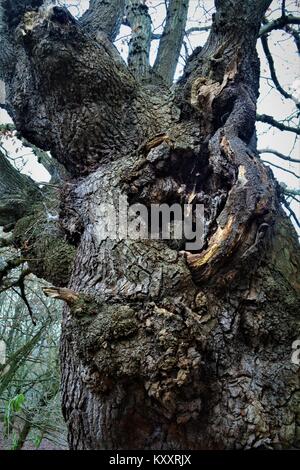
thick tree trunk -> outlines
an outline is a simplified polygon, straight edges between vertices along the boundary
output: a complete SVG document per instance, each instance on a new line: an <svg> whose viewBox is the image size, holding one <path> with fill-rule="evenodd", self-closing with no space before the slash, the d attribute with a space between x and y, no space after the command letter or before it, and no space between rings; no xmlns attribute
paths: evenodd
<svg viewBox="0 0 300 470"><path fill-rule="evenodd" d="M19 218L30 212L32 203L37 199L38 187L30 178L20 174L5 157L5 156L0 150L0 195L1 199L0 206L0 225L4 226L15 223Z"/></svg>
<svg viewBox="0 0 300 470"><path fill-rule="evenodd" d="M15 74L6 76L7 104L20 132L35 144L50 150L74 177L61 196L61 224L68 240L77 250L68 289L48 290L47 294L66 300L61 347L63 412L69 429L70 449L210 449L262 447L281 448L299 446L299 366L291 362L292 344L299 333L299 251L294 230L280 207L280 192L271 172L259 160L254 144L256 99L258 95L259 65L255 49L260 23L269 1L234 1L216 1L217 11L208 44L191 57L184 76L173 94L164 85L138 84L106 42L95 43L64 10L56 9L46 17L40 12L31 13L30 25L27 12L11 38L22 31L15 53ZM117 204L120 195L126 195L131 203L204 203L206 223L205 244L201 251L189 253L167 241L100 239L101 223L100 202ZM89 28L86 14L84 28Z"/></svg>

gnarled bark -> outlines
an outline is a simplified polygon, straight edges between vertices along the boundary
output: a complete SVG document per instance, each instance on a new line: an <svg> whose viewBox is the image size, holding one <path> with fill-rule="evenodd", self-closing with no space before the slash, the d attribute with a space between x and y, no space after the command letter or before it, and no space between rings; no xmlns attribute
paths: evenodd
<svg viewBox="0 0 300 470"><path fill-rule="evenodd" d="M34 11L21 16L19 24L9 26L9 37L15 52L15 71L6 75L7 103L18 130L35 144L52 151L53 155L67 167L73 178L61 195L60 229L77 250L67 290L59 284L45 293L66 300L61 347L63 412L69 428L69 442L72 449L208 449L265 447L280 448L299 446L299 366L291 362L291 346L299 331L299 251L295 234L280 205L280 192L271 172L261 162L253 142L258 91L259 65L255 49L262 18L270 0L244 1L219 0L208 43L192 56L174 94L163 86L139 83L105 43L94 41L64 10ZM103 240L99 235L101 224L100 202L118 204L118 198L125 195L133 202L141 202L149 207L151 203L203 203L205 207L205 241L203 249L191 253L182 251L185 240L176 245L164 240Z"/></svg>
<svg viewBox="0 0 300 470"><path fill-rule="evenodd" d="M112 41L115 39L118 34L122 21L124 13L125 0L90 0L90 4L89 8L79 21L88 34L91 34L97 37L97 34L102 33L106 34L108 38Z"/></svg>

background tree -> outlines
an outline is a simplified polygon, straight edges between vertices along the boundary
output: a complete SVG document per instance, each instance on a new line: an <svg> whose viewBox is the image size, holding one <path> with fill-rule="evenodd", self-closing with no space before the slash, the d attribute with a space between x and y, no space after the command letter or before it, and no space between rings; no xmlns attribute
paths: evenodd
<svg viewBox="0 0 300 470"><path fill-rule="evenodd" d="M19 173L1 153L0 185L2 199L0 212L19 255L5 264L1 272L4 284L9 271L25 262L28 270L57 286L45 289L45 294L65 301L61 347L63 413L69 429L69 444L72 449L136 448L177 449L272 447L279 448L299 446L299 366L291 361L292 344L299 334L299 251L295 232L281 205L283 192L270 171L260 160L255 137L256 106L260 73L256 44L260 35L275 87L283 90L275 76L265 36L275 28L291 28L290 34L297 44L299 18L287 11L285 1L277 19L268 20L266 16L271 0L240 1L216 0L212 24L202 26L210 31L206 44L188 56L181 79L173 86L173 79L185 33L189 1L168 1L163 35L153 37L148 7L144 1L92 0L88 10L77 21L65 8L36 0L0 1L1 77L5 84L5 105L21 137L34 146L52 153L51 169L62 163L68 173L58 173L61 184L41 187ZM204 203L206 224L204 248L198 252L185 252L164 240L103 240L99 238L100 202L117 202L120 195L127 195L130 202L155 203ZM113 45L123 21L132 28L127 66ZM269 115L258 116L259 121L299 134L294 124L279 123ZM160 40L154 66L150 66L151 40Z"/></svg>
<svg viewBox="0 0 300 470"><path fill-rule="evenodd" d="M60 330L58 319L61 313L59 307L43 297L41 291L41 282L31 276L27 279L26 288L26 294L33 313L39 325L34 325L28 313L27 307L20 295L17 288L3 289L0 295L0 338L6 345L6 351L3 362L0 366L0 426L2 437L0 441L0 448L20 449L29 445L37 447L43 446L60 448L66 446L65 429L60 410L58 353L57 348L57 342ZM15 285L15 280L20 278L20 268L10 272L10 283Z"/></svg>

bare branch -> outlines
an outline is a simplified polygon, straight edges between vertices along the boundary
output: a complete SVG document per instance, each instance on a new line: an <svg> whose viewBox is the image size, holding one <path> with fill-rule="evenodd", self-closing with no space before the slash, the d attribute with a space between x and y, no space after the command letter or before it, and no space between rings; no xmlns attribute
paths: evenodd
<svg viewBox="0 0 300 470"><path fill-rule="evenodd" d="M176 69L184 35L188 12L189 0L170 0L167 14L166 23L160 43L155 63L153 69L154 74L160 77L167 85L171 85L173 80Z"/></svg>
<svg viewBox="0 0 300 470"><path fill-rule="evenodd" d="M152 32L151 23L151 18L148 12L148 7L140 0L127 0L126 5L126 15L127 21L132 31L132 36L129 45L128 66L137 79L147 79L149 76L149 58Z"/></svg>
<svg viewBox="0 0 300 470"><path fill-rule="evenodd" d="M299 32L292 28L293 27L287 26L286 29L287 32L293 36L295 44L297 48L299 55L300 53L300 36Z"/></svg>
<svg viewBox="0 0 300 470"><path fill-rule="evenodd" d="M272 30L281 29L290 24L300 24L300 17L298 17L291 15L285 15L270 22L266 22L261 28L258 36L262 36L272 31Z"/></svg>
<svg viewBox="0 0 300 470"><path fill-rule="evenodd" d="M31 273L31 269L24 269L19 276L17 280L8 283L4 283L2 288L0 290L0 294L10 289L12 289L21 297L25 304L27 308L32 321L33 325L36 325L31 307L26 296L25 290L25 286L24 282L26 277ZM20 261L22 265L22 263L24 262L18 258L16 260L12 260L6 264L6 269L0 273L0 281L4 273L8 274L9 271L18 267ZM14 288L19 288L20 292Z"/></svg>
<svg viewBox="0 0 300 470"><path fill-rule="evenodd" d="M283 17L286 16L286 9L285 11L286 7L286 0L282 0L281 11L282 11L282 15Z"/></svg>
<svg viewBox="0 0 300 470"><path fill-rule="evenodd" d="M259 35L260 37L267 34L273 30L285 28L287 31L290 30L289 25L294 24L300 24L300 18L292 15L285 15L270 22L266 21L260 30ZM185 33L187 36L195 32L202 32L211 30L211 24L206 26L194 27L189 28ZM163 36L160 34L154 34L151 39L159 39ZM299 35L294 29L291 34L298 39Z"/></svg>
<svg viewBox="0 0 300 470"><path fill-rule="evenodd" d="M300 199L299 198L300 196L296 196L293 195L289 193L289 194L286 195L286 197L291 199L299 204L300 203Z"/></svg>
<svg viewBox="0 0 300 470"><path fill-rule="evenodd" d="M185 31L185 36L188 36L193 33L198 32L207 32L211 29L211 25L206 25L208 26L192 27L190 28ZM162 34L154 33L152 35L152 40L158 40L162 38Z"/></svg>
<svg viewBox="0 0 300 470"><path fill-rule="evenodd" d="M294 220L298 227L300 228L300 223L294 211L291 209L290 204L286 199L287 198L283 198L283 203L284 205L287 209L290 215Z"/></svg>
<svg viewBox="0 0 300 470"><path fill-rule="evenodd" d="M282 159L283 160L295 163L300 163L300 160L294 158L289 156L287 156L281 153L276 150L268 148L266 148L258 150L258 153L261 154L265 153L272 154Z"/></svg>
<svg viewBox="0 0 300 470"><path fill-rule="evenodd" d="M20 140L23 146L31 149L33 153L37 158L38 162L46 169L51 176L51 182L54 184L58 183L68 178L68 173L64 166L56 160L48 153L35 146L34 144L30 143L27 139L23 138L21 134L15 133L14 135ZM13 124L5 124L0 126L0 133L10 133L17 130Z"/></svg>
<svg viewBox="0 0 300 470"><path fill-rule="evenodd" d="M36 325L36 322L34 318L34 315L29 302L26 296L25 287L24 281L26 276L31 272L29 271L23 271L19 277L17 285L20 291L20 295L13 287L13 290L19 294L26 306L28 311L33 325Z"/></svg>
<svg viewBox="0 0 300 470"><path fill-rule="evenodd" d="M234 54L235 44L239 43L241 37L245 37L250 38L246 31L253 29L259 30L261 23L266 11L272 0L258 0L254 2L237 1L233 2L221 1L215 2L216 8L216 13L214 14L209 36L203 47L197 47L191 55L188 60L184 70L184 74L180 81L180 84L187 82L187 89L193 81L197 78L198 72L201 68L201 77L209 75L213 68L224 69L231 63L231 59ZM234 29L232 26L232 18L235 18ZM255 46L257 39L257 35L255 35ZM211 75L208 79L212 80ZM218 76L217 81L220 81Z"/></svg>
<svg viewBox="0 0 300 470"><path fill-rule="evenodd" d="M256 120L270 125L282 131L286 131L296 133L294 134L300 135L300 128L296 127L288 126L276 120L271 116L265 114L261 115L257 114L256 119Z"/></svg>
<svg viewBox="0 0 300 470"><path fill-rule="evenodd" d="M90 7L84 14L80 20L81 25L85 31L96 37L98 32L104 32L111 41L114 41L119 32L124 12L125 0L90 0Z"/></svg>
<svg viewBox="0 0 300 470"><path fill-rule="evenodd" d="M269 66L271 77L276 87L276 88L285 98L290 99L294 101L298 109L300 109L300 104L298 100L291 94L285 91L279 82L276 74L274 62L272 55L269 48L267 36L263 35L261 38L262 46L269 65Z"/></svg>
<svg viewBox="0 0 300 470"><path fill-rule="evenodd" d="M62 164L61 164L50 155L46 152L40 149L26 140L26 139L21 137L17 135L20 139L24 147L29 147L37 158L38 162L46 169L51 176L51 182L55 184L60 182L68 178L68 173Z"/></svg>

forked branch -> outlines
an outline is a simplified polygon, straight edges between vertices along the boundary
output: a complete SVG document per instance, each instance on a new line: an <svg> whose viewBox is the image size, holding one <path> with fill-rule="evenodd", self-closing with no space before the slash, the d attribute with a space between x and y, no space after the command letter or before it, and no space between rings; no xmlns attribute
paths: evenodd
<svg viewBox="0 0 300 470"><path fill-rule="evenodd" d="M256 119L261 122L268 124L282 131L292 132L298 135L300 135L300 129L299 127L289 126L282 123L274 119L272 116L264 114L262 115L257 114Z"/></svg>

